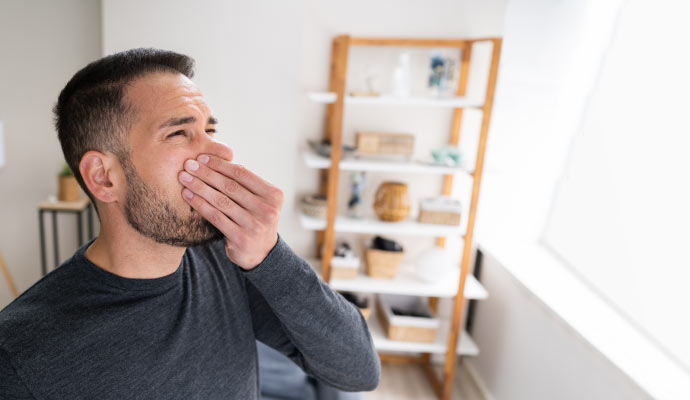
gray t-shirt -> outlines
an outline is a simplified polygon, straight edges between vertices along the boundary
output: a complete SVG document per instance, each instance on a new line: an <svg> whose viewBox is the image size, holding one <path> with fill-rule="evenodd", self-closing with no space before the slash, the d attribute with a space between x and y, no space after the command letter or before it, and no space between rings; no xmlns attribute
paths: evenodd
<svg viewBox="0 0 690 400"><path fill-rule="evenodd" d="M84 245L67 261L34 284L0 312L0 399L259 399L259 384L256 339L286 355L312 377L345 391L372 391L378 384L381 366L365 321L358 309L318 278L308 263L297 255L278 234L278 242L259 266L247 272L226 258L222 239L205 246L188 248L178 269L170 275L153 279L130 279L113 274L91 263L84 255L92 240Z"/></svg>

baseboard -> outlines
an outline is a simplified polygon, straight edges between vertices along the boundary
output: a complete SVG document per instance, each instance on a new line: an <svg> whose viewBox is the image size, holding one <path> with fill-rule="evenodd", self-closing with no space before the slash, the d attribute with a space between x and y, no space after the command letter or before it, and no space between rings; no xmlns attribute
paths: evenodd
<svg viewBox="0 0 690 400"><path fill-rule="evenodd" d="M482 379L477 371L474 367L471 362L468 358L461 359L461 361L474 383L481 393L485 400L496 400Z"/></svg>

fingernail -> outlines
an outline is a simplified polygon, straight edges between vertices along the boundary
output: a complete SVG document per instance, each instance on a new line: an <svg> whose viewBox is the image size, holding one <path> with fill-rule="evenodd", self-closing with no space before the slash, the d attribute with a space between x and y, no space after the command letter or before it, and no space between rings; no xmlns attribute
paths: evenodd
<svg viewBox="0 0 690 400"><path fill-rule="evenodd" d="M183 171L181 174L181 180L188 183L192 181L193 177L189 174L188 173Z"/></svg>
<svg viewBox="0 0 690 400"><path fill-rule="evenodd" d="M189 170L194 171L198 170L199 166L199 164L194 160L187 160L186 163L186 168Z"/></svg>
<svg viewBox="0 0 690 400"><path fill-rule="evenodd" d="M182 193L184 194L182 195L188 199L190 199L194 196L192 192L186 188L184 188Z"/></svg>
<svg viewBox="0 0 690 400"><path fill-rule="evenodd" d="M205 155L201 155L197 157L198 161L204 164L207 164L209 160L209 156L204 154Z"/></svg>

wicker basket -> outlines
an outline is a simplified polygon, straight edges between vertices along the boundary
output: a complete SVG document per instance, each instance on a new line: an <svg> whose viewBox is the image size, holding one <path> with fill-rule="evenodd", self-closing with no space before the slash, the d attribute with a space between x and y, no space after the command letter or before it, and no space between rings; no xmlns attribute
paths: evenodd
<svg viewBox="0 0 690 400"><path fill-rule="evenodd" d="M440 323L438 318L420 298L414 297L401 296L379 295L377 303L377 310L379 318L388 338L392 340L416 342L433 343L436 339ZM397 306L403 308L422 308L434 317L430 318L407 316L402 316L393 314L391 306Z"/></svg>
<svg viewBox="0 0 690 400"><path fill-rule="evenodd" d="M460 213L445 212L424 210L420 210L418 222L425 223L433 224L450 225L460 225Z"/></svg>
<svg viewBox="0 0 690 400"><path fill-rule="evenodd" d="M326 218L328 209L327 200L324 198L322 198L318 195L307 195L302 198L301 207L304 214L312 217L321 218Z"/></svg>
<svg viewBox="0 0 690 400"><path fill-rule="evenodd" d="M460 225L461 209L462 211L461 205L458 200L452 198L447 196L440 196L433 198L426 198L421 200L420 205L420 211L418 217L418 222L424 223L448 225Z"/></svg>
<svg viewBox="0 0 690 400"><path fill-rule="evenodd" d="M396 276L401 262L404 257L404 251L388 251L367 247L365 251L366 267L366 271L368 276L376 278L388 278L392 279Z"/></svg>

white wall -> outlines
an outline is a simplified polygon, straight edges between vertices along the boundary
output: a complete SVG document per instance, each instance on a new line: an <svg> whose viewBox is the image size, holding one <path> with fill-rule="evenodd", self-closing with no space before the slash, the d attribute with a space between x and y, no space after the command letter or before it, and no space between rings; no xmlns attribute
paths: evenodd
<svg viewBox="0 0 690 400"><path fill-rule="evenodd" d="M485 253L481 277L482 282L491 294L489 298L478 303L472 331L472 335L481 350L479 356L464 360L476 372L485 387L495 399L526 400L540 399L579 400L649 399L650 397L615 366L583 339L519 282L490 254Z"/></svg>
<svg viewBox="0 0 690 400"><path fill-rule="evenodd" d="M115 1L103 0L103 47L105 55L135 47L155 47L181 52L196 59L196 81L209 103L212 111L219 121L217 138L231 146L235 155L234 162L242 163L261 176L282 188L286 195L279 231L291 244L299 231L290 212L293 201L292 194L298 177L295 170L298 138L296 105L299 97L299 61L301 53L301 29L303 22L303 2L254 2L202 1L195 2L158 0L142 2L135 0Z"/></svg>
<svg viewBox="0 0 690 400"><path fill-rule="evenodd" d="M327 90L332 37L342 34L364 37L416 37L445 38L502 36L505 0L427 1L334 1L308 0L284 2L268 0L240 3L212 0L195 2L191 9L188 2L168 1L103 0L103 54L141 46L161 47L185 53L197 59L197 82L220 121L217 137L235 150L236 160L282 188L286 195L279 230L289 244L304 257L315 253L315 234L300 227L298 217L300 196L318 191L318 172L304 166L300 153L308 138L322 138L326 106L312 103L304 96L307 90ZM452 113L448 110L384 108L371 109L347 107L343 136L344 143L354 144L354 132L360 129L376 129L417 134L415 156L429 155L430 147L447 143ZM385 91L390 85L386 77L400 49L358 49L351 51L349 64L350 74L356 88L358 78L368 65L380 70L379 89ZM363 198L364 204L371 205L376 187L383 179L402 179L409 184L415 215L419 196L440 193L443 178L419 176L400 177L389 174L369 174ZM470 87L481 95L486 82L486 68L490 47L476 49L477 69L470 74ZM468 112L462 137L469 161L473 162L480 114ZM428 71L428 50L413 52L413 79L417 88L423 87ZM414 259L423 248L434 244L434 238L398 237L410 259ZM349 173L340 176L339 207L343 212L349 191ZM470 180L458 180L456 191L469 200ZM366 237L355 235L338 235L337 240L348 240L357 248ZM461 242L449 240L448 246L459 261ZM449 304L442 302L441 313L449 312Z"/></svg>
<svg viewBox="0 0 690 400"><path fill-rule="evenodd" d="M37 205L57 191L57 175L62 168L64 160L52 119L52 108L62 88L78 69L100 56L100 3L92 0L68 0L57 2L46 0L5 0L0 3L0 120L4 121L6 166L0 169L0 247L19 292L23 291L40 278L40 261ZM62 262L74 252L77 245L76 239L75 216L58 218ZM0 310L13 299L5 280L0 277ZM52 252L49 247L48 264L52 269ZM46 236L50 244L51 236Z"/></svg>
<svg viewBox="0 0 690 400"><path fill-rule="evenodd" d="M421 3L416 1L350 2L309 0L285 2L268 0L242 3L215 1L196 1L193 8L181 1L123 1L103 0L103 46L105 54L133 47L146 46L161 47L189 54L197 60L197 82L220 120L218 137L234 149L237 160L285 190L286 197L279 229L288 242L303 255L312 255L315 250L315 235L300 228L297 216L299 196L318 190L318 173L304 166L298 151L306 145L306 138L322 138L325 106L310 104L304 95L307 90L327 90L331 40L335 35L347 33L356 36L455 37L501 35L504 0L484 1L438 1ZM346 118L345 141L352 143L353 128L388 124L388 129L412 129L416 126L426 126L430 137L440 143L448 139L450 113L422 113L405 116L398 110L384 110L386 116L348 112ZM396 53L353 53L352 60L384 64ZM431 193L440 192L441 180L429 183L418 177L411 180L410 187L431 185ZM346 200L348 175L342 174L340 205ZM365 195L365 204L369 204L377 182L372 181ZM418 78L424 79L425 70L420 69Z"/></svg>
<svg viewBox="0 0 690 400"><path fill-rule="evenodd" d="M626 2L621 10L611 44L602 64L601 73L573 142L572 148L544 235L545 241L600 293L618 308L683 367L690 384L690 321L677 317L686 313L690 298L686 286L690 279L690 255L686 249L690 231L690 186L680 183L688 180L690 137L690 122L687 117L690 101L686 94L690 89L690 55L677 49L685 46L690 30L685 17L690 11L690 4L671 0L650 2L637 0ZM646 48L644 56L640 56L640 48Z"/></svg>

